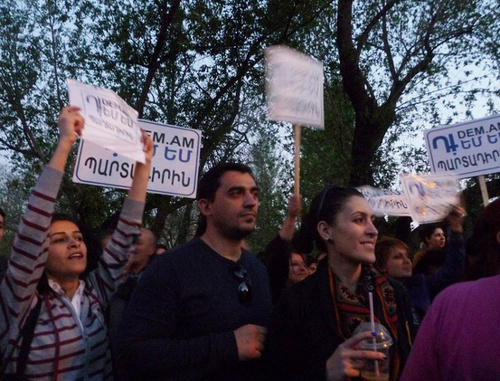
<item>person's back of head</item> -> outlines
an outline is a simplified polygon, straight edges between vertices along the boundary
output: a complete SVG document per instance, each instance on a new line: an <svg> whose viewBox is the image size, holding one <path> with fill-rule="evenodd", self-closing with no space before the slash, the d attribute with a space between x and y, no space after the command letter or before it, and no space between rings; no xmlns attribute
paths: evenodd
<svg viewBox="0 0 500 381"><path fill-rule="evenodd" d="M497 199L488 205L479 216L474 226L472 238L472 251L476 258L477 258L467 271L467 278L472 280L495 275L500 273L500 199Z"/></svg>
<svg viewBox="0 0 500 381"><path fill-rule="evenodd" d="M196 201L204 199L210 202L214 201L217 190L221 184L220 179L226 172L233 171L250 174L254 178L251 168L244 164L231 162L227 162L223 163L219 163L206 172L201 178L198 184ZM199 236L203 235L206 229L206 223L207 225L206 217L200 213L198 220L198 224L195 236Z"/></svg>

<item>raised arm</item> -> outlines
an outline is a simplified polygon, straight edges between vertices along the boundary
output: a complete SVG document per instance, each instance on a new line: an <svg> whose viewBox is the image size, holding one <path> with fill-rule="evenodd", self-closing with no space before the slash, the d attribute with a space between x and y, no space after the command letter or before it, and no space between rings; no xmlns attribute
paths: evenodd
<svg viewBox="0 0 500 381"><path fill-rule="evenodd" d="M152 139L143 132L142 139L141 138L146 159L144 164L137 162L134 173L132 184L127 197L124 202L120 215L117 226L110 240L104 249L97 271L92 274L93 283L97 285L100 293L101 300L106 304L116 287L128 258L128 254L133 248L134 239L139 236L146 196L152 158L154 150Z"/></svg>
<svg viewBox="0 0 500 381"><path fill-rule="evenodd" d="M463 226L466 213L464 208L460 206L455 206L447 217L450 227L450 233L448 237L449 240L446 249L446 257L443 266L434 274L427 277L428 287L432 299L442 290L451 284L460 280L464 272L466 255L465 246L465 241L463 235Z"/></svg>
<svg viewBox="0 0 500 381"><path fill-rule="evenodd" d="M62 109L58 118L59 134L59 140L55 150L48 164L51 167L59 171L63 172L69 155L78 136L81 136L84 125L84 120L79 112L80 108L72 106L69 106Z"/></svg>
<svg viewBox="0 0 500 381"><path fill-rule="evenodd" d="M16 338L36 295L36 288L44 269L48 254L48 241L47 237L56 200L63 174L64 168L73 145L81 131L83 127L83 119L77 107L67 107L62 109L58 120L59 134L59 140L50 161L41 174L32 192L25 212L18 227L5 276L0 287L0 351L4 351L11 340Z"/></svg>
<svg viewBox="0 0 500 381"><path fill-rule="evenodd" d="M289 201L287 216L276 238L269 242L265 249L264 253L267 263L267 269L269 276L273 302L276 302L280 295L282 290L285 288L289 273L290 257L290 243L294 234L296 221L301 211L301 200L300 196L293 195Z"/></svg>
<svg viewBox="0 0 500 381"><path fill-rule="evenodd" d="M292 240L293 235L295 231L295 226L297 219L300 214L302 207L301 200L300 196L294 195L289 200L288 210L286 219L284 221L279 233L280 238L288 242Z"/></svg>

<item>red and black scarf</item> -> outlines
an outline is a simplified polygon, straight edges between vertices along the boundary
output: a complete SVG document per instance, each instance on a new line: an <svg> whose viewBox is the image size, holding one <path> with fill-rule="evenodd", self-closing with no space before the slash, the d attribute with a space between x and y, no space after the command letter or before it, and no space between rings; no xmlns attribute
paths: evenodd
<svg viewBox="0 0 500 381"><path fill-rule="evenodd" d="M398 353L395 349L398 337L397 324L397 311L395 290L386 278L378 271L370 265L363 265L361 275L355 293L348 289L333 272L329 266L330 288L340 335L345 339L351 337L354 331L361 322L370 322L369 296L369 292L373 292L374 316L375 321L385 326L388 330L392 337L394 344L391 348L390 354L391 372L391 379L396 379L399 372L400 359Z"/></svg>

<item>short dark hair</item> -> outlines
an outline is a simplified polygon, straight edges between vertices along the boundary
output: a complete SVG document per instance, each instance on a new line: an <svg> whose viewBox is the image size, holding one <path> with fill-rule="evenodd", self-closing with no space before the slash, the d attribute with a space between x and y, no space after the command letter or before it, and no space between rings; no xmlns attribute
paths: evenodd
<svg viewBox="0 0 500 381"><path fill-rule="evenodd" d="M3 218L4 219L4 223L5 223L6 215L3 209L0 207L0 214Z"/></svg>
<svg viewBox="0 0 500 381"><path fill-rule="evenodd" d="M97 268L98 263L99 259L102 254L102 250L101 245L97 236L89 227L84 224L79 220L68 214L64 213L59 213L57 212L52 215L51 223L58 221L68 221L73 223L77 226L81 233L84 241L87 248L87 266L84 272L80 276L80 278L85 279L89 272Z"/></svg>
<svg viewBox="0 0 500 381"><path fill-rule="evenodd" d="M398 247L403 248L409 255L409 249L408 245L404 242L396 238L390 237L382 237L377 241L375 248L375 253L376 259L375 266L381 271L386 265L389 257L392 251L393 250Z"/></svg>
<svg viewBox="0 0 500 381"><path fill-rule="evenodd" d="M216 192L220 185L220 179L225 173L230 171L234 171L242 173L248 173L254 178L252 171L250 167L244 164L238 163L227 162L225 163L220 163L213 167L204 174L200 180L198 184L197 196L197 200L204 199L210 201L214 201Z"/></svg>
<svg viewBox="0 0 500 381"><path fill-rule="evenodd" d="M198 200L204 199L210 202L214 201L216 192L221 184L220 179L226 172L233 171L244 173L248 173L255 180L253 173L250 167L242 163L224 162L216 165L206 172L201 178L198 184L197 195L196 199ZM196 236L201 236L206 231L206 218L201 212L199 215Z"/></svg>
<svg viewBox="0 0 500 381"><path fill-rule="evenodd" d="M433 233L435 232L435 230L439 228L442 229L442 227L438 224L434 223L430 223L428 224L424 224L419 226L418 235L422 242L425 246L429 246L427 240L431 238Z"/></svg>

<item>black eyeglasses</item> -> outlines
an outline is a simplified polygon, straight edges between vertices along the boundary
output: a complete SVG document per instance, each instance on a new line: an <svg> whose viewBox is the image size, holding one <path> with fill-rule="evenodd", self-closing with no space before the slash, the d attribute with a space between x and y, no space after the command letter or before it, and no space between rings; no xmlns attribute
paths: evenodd
<svg viewBox="0 0 500 381"><path fill-rule="evenodd" d="M238 297L240 304L247 306L249 305L252 299L252 285L249 276L248 271L240 265L235 264L233 267L233 273L241 282L238 287Z"/></svg>

